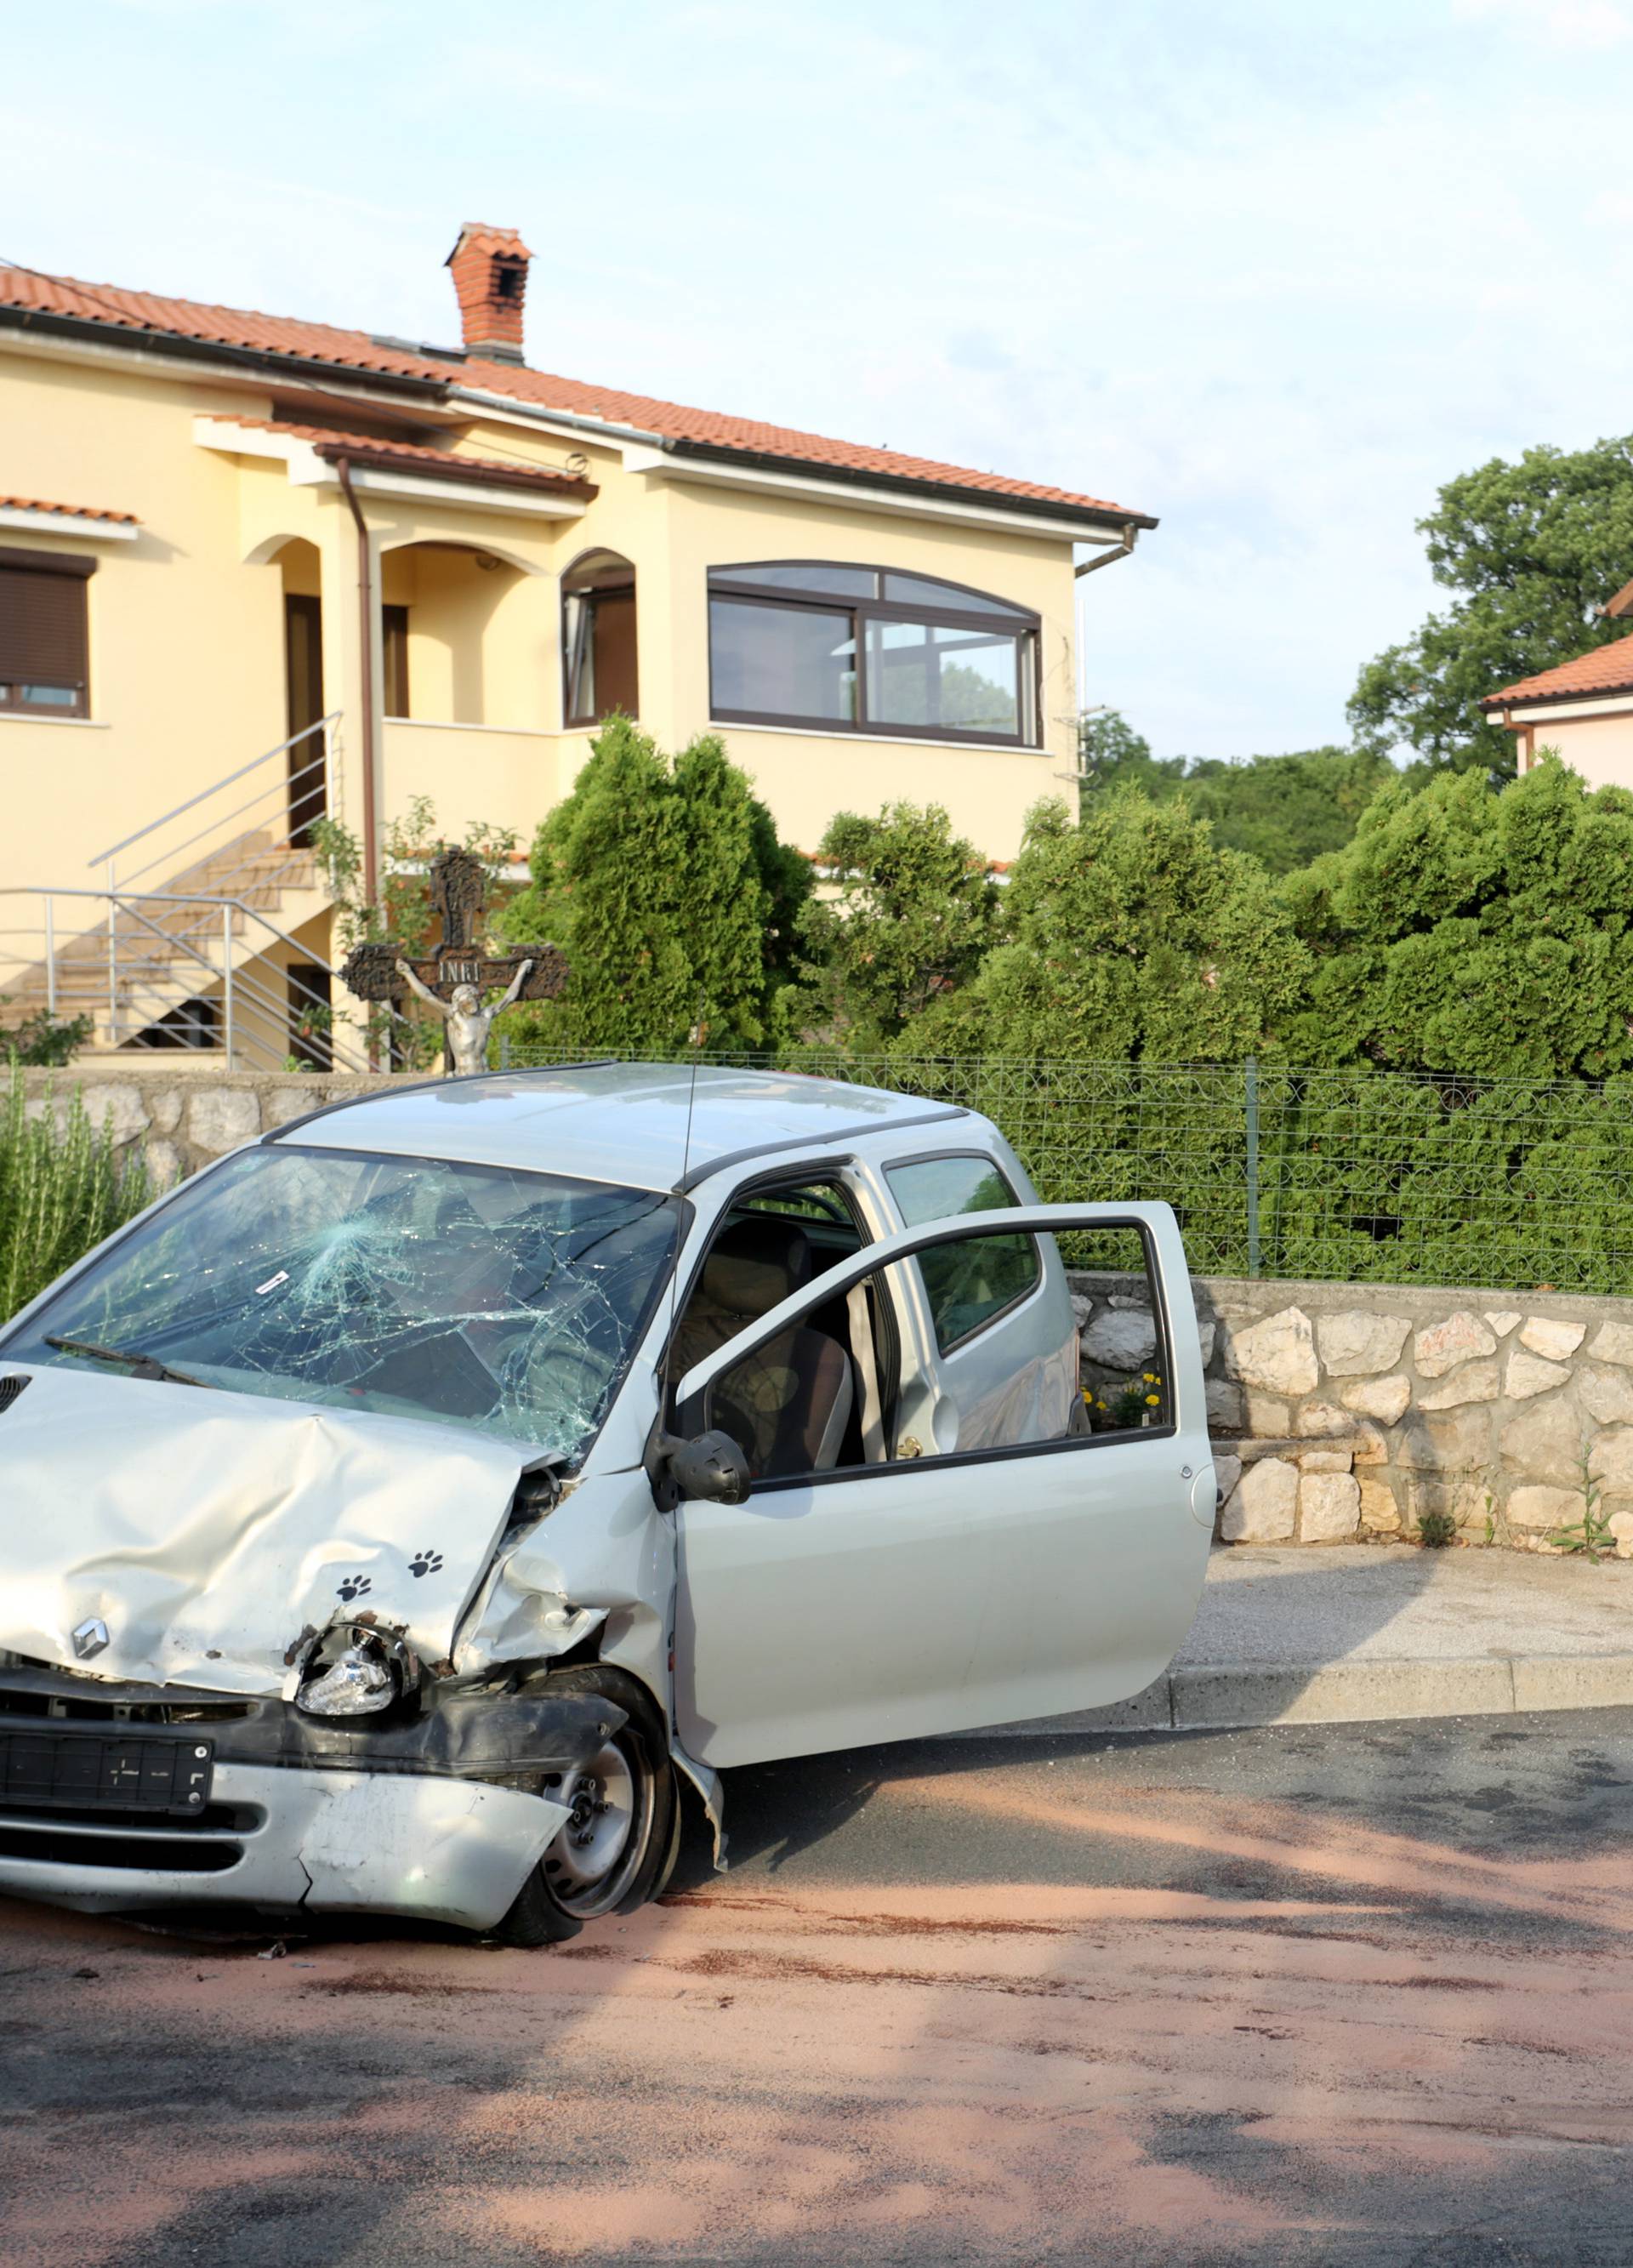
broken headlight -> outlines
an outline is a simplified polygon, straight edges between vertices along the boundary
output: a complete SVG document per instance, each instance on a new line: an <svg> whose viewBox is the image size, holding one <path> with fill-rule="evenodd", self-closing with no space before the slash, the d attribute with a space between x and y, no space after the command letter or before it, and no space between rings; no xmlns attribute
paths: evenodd
<svg viewBox="0 0 1633 2268"><path fill-rule="evenodd" d="M331 1719L377 1714L417 1687L420 1668L415 1657L394 1634L364 1625L342 1625L323 1634L309 1655L296 1692L296 1705L307 1714Z"/></svg>

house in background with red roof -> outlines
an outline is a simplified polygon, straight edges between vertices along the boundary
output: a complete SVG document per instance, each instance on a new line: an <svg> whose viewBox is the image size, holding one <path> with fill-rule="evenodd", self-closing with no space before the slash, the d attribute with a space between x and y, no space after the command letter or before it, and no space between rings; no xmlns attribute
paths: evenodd
<svg viewBox="0 0 1633 2268"><path fill-rule="evenodd" d="M1102 498L549 375L523 357L530 253L515 231L470 225L448 255L462 335L447 347L0 268L0 756L7 822L0 833L0 992L12 1006L92 1012L101 1048L180 1041L283 1062L291 1015L330 985L333 895L308 846L315 817L343 818L377 876L385 828L426 796L450 839L479 821L531 834L574 781L599 721L621 710L672 748L716 731L771 808L783 838L812 850L835 811L934 800L995 861L1013 856L1027 808L1076 768L1075 578L1131 550L1151 518Z"/></svg>
<svg viewBox="0 0 1633 2268"><path fill-rule="evenodd" d="M1593 787L1612 784L1633 789L1633 630L1563 665L1518 681L1486 697L1481 704L1490 719L1516 734L1518 770L1526 771L1544 749L1553 749ZM1633 582L1627 584L1601 610L1608 621L1633 621Z"/></svg>

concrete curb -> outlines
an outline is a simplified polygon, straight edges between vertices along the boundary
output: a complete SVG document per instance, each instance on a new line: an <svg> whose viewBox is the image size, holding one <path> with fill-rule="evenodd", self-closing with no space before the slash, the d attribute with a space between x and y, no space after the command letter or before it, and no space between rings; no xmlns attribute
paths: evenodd
<svg viewBox="0 0 1633 2268"><path fill-rule="evenodd" d="M1379 1721L1633 1705L1633 1653L1597 1656L1550 1654L1276 1665L1179 1665L1133 1698L1113 1707L1016 1723L960 1738L1063 1736L1082 1732L1240 1729L1279 1724Z"/></svg>

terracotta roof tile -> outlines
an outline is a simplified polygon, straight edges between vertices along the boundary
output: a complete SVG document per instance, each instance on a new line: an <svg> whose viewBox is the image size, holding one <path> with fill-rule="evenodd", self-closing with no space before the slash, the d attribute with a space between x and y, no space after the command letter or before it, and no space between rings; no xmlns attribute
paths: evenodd
<svg viewBox="0 0 1633 2268"><path fill-rule="evenodd" d="M136 526L140 522L135 514L101 508L80 506L10 496L0 496L0 509L21 510Z"/></svg>
<svg viewBox="0 0 1633 2268"><path fill-rule="evenodd" d="M651 432L664 440L763 455L795 467L908 480L1028 505L1054 504L1071 512L1154 526L1150 517L1103 498L719 412L708 411L493 360L451 361L383 343L358 331L0 267L0 306L7 306L322 363L364 372L471 386L538 407Z"/></svg>
<svg viewBox="0 0 1633 2268"><path fill-rule="evenodd" d="M524 486L543 485L583 493L588 485L578 476L560 469L516 460L502 460L464 454L449 449L391 440L279 420L264 420L233 416L217 418L217 422L300 439L327 453L344 453L371 462L394 461L452 476L474 476Z"/></svg>
<svg viewBox="0 0 1633 2268"><path fill-rule="evenodd" d="M1480 705L1489 709L1526 701L1633 690L1633 634L1629 634L1549 670L1521 680L1485 698Z"/></svg>

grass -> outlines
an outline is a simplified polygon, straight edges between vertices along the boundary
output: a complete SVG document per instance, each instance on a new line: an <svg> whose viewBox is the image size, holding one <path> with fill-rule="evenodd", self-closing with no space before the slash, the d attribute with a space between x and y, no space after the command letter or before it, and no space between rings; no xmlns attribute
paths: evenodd
<svg viewBox="0 0 1633 2268"><path fill-rule="evenodd" d="M113 1142L111 1123L94 1128L76 1088L64 1099L49 1095L35 1116L28 1114L22 1066L14 1058L0 1095L0 1320L15 1314L55 1278L143 1207L154 1194L144 1157L139 1149L121 1161Z"/></svg>

